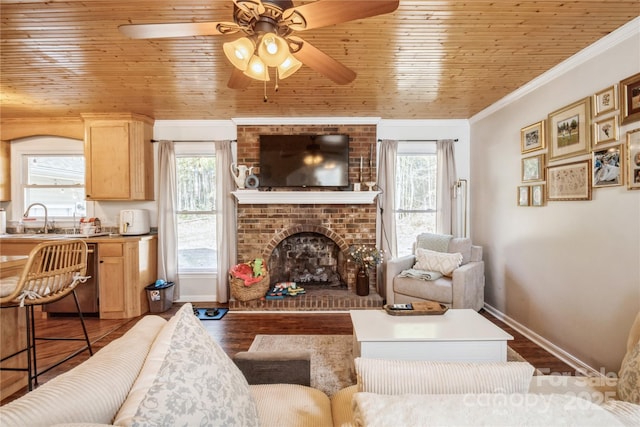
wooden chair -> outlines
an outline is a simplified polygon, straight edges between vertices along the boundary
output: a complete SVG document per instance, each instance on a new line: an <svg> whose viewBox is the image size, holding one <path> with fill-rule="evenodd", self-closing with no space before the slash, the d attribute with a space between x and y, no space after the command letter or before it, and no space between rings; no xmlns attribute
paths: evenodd
<svg viewBox="0 0 640 427"><path fill-rule="evenodd" d="M5 367L0 370L23 371L28 372L28 386L30 391L37 382L37 377L72 358L86 350L93 356L93 352L83 317L75 291L76 286L86 281L87 259L87 244L81 240L61 240L39 243L30 253L27 262L20 276L16 276L5 278L0 281L0 308L19 307L25 307L26 323L26 348L5 357L0 363L27 351L27 368ZM70 294L73 295L85 338L59 337L37 337L35 331L34 307L60 300ZM36 340L54 340L85 341L86 345L67 356L58 362L38 373L36 354Z"/></svg>

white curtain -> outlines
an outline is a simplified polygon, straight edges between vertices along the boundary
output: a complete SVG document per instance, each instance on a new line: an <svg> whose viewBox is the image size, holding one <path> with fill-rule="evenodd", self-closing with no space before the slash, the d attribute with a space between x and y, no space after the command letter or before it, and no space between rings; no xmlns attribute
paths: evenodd
<svg viewBox="0 0 640 427"><path fill-rule="evenodd" d="M457 230L458 226L457 215L457 205L453 203L453 194L457 179L454 151L454 140L449 139L447 140L437 140L437 205L436 228L438 233L447 234L451 234L458 237L461 230Z"/></svg>
<svg viewBox="0 0 640 427"><path fill-rule="evenodd" d="M379 248L383 249L384 259L391 259L397 257L397 241L395 227L395 188L398 141L394 140L382 140L379 152L379 162L377 186L381 193L378 197L377 202L378 210L377 215L380 226L378 240ZM385 263L378 270L377 279L378 291L383 298L386 298L385 292L384 273Z"/></svg>
<svg viewBox="0 0 640 427"><path fill-rule="evenodd" d="M177 207L176 165L174 145L174 141L159 141L159 178L158 211L158 278L174 282L174 300L179 299L180 293L177 270L178 251L177 246L177 223L175 214Z"/></svg>
<svg viewBox="0 0 640 427"><path fill-rule="evenodd" d="M216 220L217 230L216 234L218 253L217 264L218 268L216 292L218 302L227 302L229 298L228 276L227 272L235 263L237 253L236 230L236 205L235 198L231 193L236 189L228 168L233 161L230 141L215 141L217 181L216 196L217 194L216 206L217 216Z"/></svg>

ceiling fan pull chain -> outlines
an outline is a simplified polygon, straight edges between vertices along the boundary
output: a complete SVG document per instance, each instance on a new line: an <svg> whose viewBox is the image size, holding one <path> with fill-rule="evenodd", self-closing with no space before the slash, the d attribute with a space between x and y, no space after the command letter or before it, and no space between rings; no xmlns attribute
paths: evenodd
<svg viewBox="0 0 640 427"><path fill-rule="evenodd" d="M263 81L264 95L263 102L265 102L265 104L268 100L266 86L266 80Z"/></svg>
<svg viewBox="0 0 640 427"><path fill-rule="evenodd" d="M278 83L279 79L279 72L277 68L275 70L275 89L274 87L275 92L278 92L279 87Z"/></svg>

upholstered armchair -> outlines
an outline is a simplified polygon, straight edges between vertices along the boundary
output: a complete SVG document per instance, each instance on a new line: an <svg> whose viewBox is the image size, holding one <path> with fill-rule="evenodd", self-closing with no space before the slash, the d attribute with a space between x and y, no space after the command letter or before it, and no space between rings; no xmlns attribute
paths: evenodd
<svg viewBox="0 0 640 427"><path fill-rule="evenodd" d="M470 238L454 238L449 235L423 233L418 236L414 245L414 254L393 259L387 261L385 275L385 293L387 304L400 303L408 303L413 301L428 300L439 302L451 308L469 308L478 311L484 306L484 263L482 259L482 246L472 245Z"/></svg>

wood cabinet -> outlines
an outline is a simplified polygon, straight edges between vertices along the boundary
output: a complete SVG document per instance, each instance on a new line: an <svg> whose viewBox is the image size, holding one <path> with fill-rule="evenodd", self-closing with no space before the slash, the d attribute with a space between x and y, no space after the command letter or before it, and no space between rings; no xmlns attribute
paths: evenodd
<svg viewBox="0 0 640 427"><path fill-rule="evenodd" d="M157 253L157 238L117 243L98 243L99 302L100 318L110 319L129 318L142 315L150 309L144 287L156 281Z"/></svg>
<svg viewBox="0 0 640 427"><path fill-rule="evenodd" d="M134 114L82 114L85 124L85 187L87 200L154 200L154 168L153 147L151 142L153 131L153 120L145 116Z"/></svg>
<svg viewBox="0 0 640 427"><path fill-rule="evenodd" d="M106 237L87 238L88 242L97 243L98 261L98 285L100 318L109 319L121 319L137 317L149 311L149 307L145 287L150 284L155 282L157 274L157 235L143 236L119 237L114 238ZM5 237L1 239L0 255L28 255L37 244L46 239L22 238Z"/></svg>
<svg viewBox="0 0 640 427"><path fill-rule="evenodd" d="M9 201L11 200L11 177L10 173L11 169L10 164L10 143L7 141L0 140L0 202Z"/></svg>

